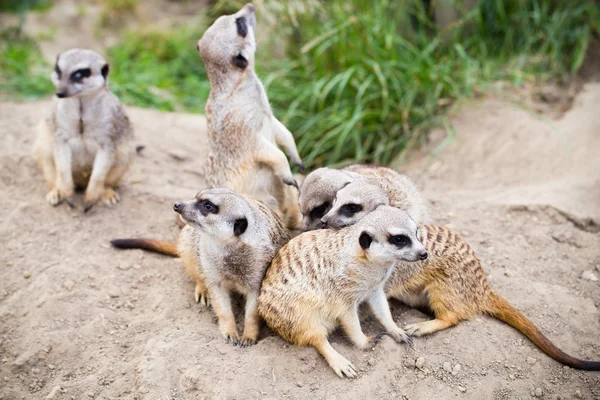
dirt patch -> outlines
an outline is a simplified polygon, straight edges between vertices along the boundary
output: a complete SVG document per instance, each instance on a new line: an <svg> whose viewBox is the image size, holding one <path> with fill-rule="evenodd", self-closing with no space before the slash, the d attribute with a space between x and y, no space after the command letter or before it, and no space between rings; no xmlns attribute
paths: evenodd
<svg viewBox="0 0 600 400"><path fill-rule="evenodd" d="M188 278L180 261L138 251L118 252L107 245L114 236L148 236L171 239L178 234L170 204L175 200L191 198L204 183L199 171L205 156L205 122L202 116L159 112L129 108L140 144L147 145L121 190L122 202L112 209L97 207L85 216L80 209L52 208L43 200L47 188L30 155L34 126L49 105L48 101L24 104L6 103L0 105L0 177L3 195L0 199L0 399L43 398L54 389L58 399L103 399L292 398L296 399L385 398L427 399L456 397L477 399L550 398L600 398L600 374L567 369L550 359L515 330L491 318L479 317L428 338L418 339L413 349L386 340L373 351L363 352L352 348L340 333L333 336L334 345L361 369L360 378L352 382L338 379L314 349L290 346L264 328L258 345L247 349L235 348L222 342L212 313L193 302L193 281ZM600 282L590 280L590 273L600 277L600 173L600 118L596 109L600 101L600 84L587 84L576 98L573 107L559 120L545 120L509 102L495 99L469 104L453 121L457 136L435 157L419 156L405 170L416 179L431 203L433 220L460 232L478 252L494 288L529 316L552 340L569 353L588 359L600 359ZM394 318L402 324L425 320L428 316L393 302ZM369 335L379 330L374 320L366 319L364 329Z"/></svg>

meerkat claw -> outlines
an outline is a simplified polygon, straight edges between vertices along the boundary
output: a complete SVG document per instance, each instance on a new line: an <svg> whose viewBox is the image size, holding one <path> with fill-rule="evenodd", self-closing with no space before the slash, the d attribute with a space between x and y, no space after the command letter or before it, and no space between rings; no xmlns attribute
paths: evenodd
<svg viewBox="0 0 600 400"><path fill-rule="evenodd" d="M256 344L258 342L254 339L248 338L243 338L241 342L240 343L240 347L242 348L249 347Z"/></svg>
<svg viewBox="0 0 600 400"><path fill-rule="evenodd" d="M284 183L290 186L292 186L296 188L297 189L299 189L299 187L296 181L297 180L291 179L283 179Z"/></svg>
<svg viewBox="0 0 600 400"><path fill-rule="evenodd" d="M92 209L94 205L95 204L87 204L89 205L85 205L84 209L84 213L86 213Z"/></svg>

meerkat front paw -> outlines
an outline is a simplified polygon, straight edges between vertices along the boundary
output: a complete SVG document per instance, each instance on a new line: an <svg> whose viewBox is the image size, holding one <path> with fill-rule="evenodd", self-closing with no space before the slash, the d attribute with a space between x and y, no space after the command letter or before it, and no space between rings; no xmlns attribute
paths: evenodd
<svg viewBox="0 0 600 400"><path fill-rule="evenodd" d="M229 332L225 332L224 331L223 336L225 340L225 343L230 343L236 346L240 343L240 339L238 333L235 331L231 331Z"/></svg>
<svg viewBox="0 0 600 400"><path fill-rule="evenodd" d="M64 200L72 209L74 206L72 199L74 193L72 191L69 195L69 192L58 188L53 188L46 194L46 199L50 205L55 206L60 205Z"/></svg>
<svg viewBox="0 0 600 400"><path fill-rule="evenodd" d="M382 332L377 335L368 337L367 343L363 346L360 348L363 350L371 350L375 348L384 338L387 334L387 332Z"/></svg>
<svg viewBox="0 0 600 400"><path fill-rule="evenodd" d="M292 163L299 168L301 172L303 172L305 168L305 165L302 160L298 157L299 158L292 158Z"/></svg>
<svg viewBox="0 0 600 400"><path fill-rule="evenodd" d="M204 285L199 282L198 281L195 288L195 292L194 296L196 303L200 303L202 305L207 307L210 305L210 301L208 292Z"/></svg>
<svg viewBox="0 0 600 400"><path fill-rule="evenodd" d="M296 181L293 177L288 177L290 178L283 178L283 182L287 185L295 187L297 189L299 189L298 183Z"/></svg>
<svg viewBox="0 0 600 400"><path fill-rule="evenodd" d="M115 204L119 202L120 201L120 197L117 191L112 188L106 188L102 196L101 197L101 201L106 205L110 206Z"/></svg>
<svg viewBox="0 0 600 400"><path fill-rule="evenodd" d="M241 341L239 345L243 348L244 347L248 347L253 345L257 343L257 339L255 338L248 337L244 336Z"/></svg>
<svg viewBox="0 0 600 400"><path fill-rule="evenodd" d="M413 345L413 343L412 339L403 329L399 328L391 332L388 332L388 335L392 337L397 343L405 343L411 346Z"/></svg>

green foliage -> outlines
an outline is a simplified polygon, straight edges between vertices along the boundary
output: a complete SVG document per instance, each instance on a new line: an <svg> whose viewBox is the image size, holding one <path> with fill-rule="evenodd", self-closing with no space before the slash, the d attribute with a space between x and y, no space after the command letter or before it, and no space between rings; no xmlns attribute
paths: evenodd
<svg viewBox="0 0 600 400"><path fill-rule="evenodd" d="M38 46L35 41L21 34L19 28L12 28L0 33L0 67L0 90L15 95L20 98L33 99L52 94L54 91L54 87L49 78L51 70L43 58Z"/></svg>
<svg viewBox="0 0 600 400"><path fill-rule="evenodd" d="M563 76L576 72L582 63L592 32L598 32L598 11L592 0L569 4L565 2L536 0L481 1L451 26L440 32L421 1L391 1L366 2L358 0L328 1L327 8L297 16L297 26L290 36L284 62L271 62L263 58L258 58L272 104L276 113L296 136L300 151L308 165L337 164L353 162L374 162L387 164L408 144L417 140L420 133L434 125L444 124L449 108L458 100L470 96L495 80L507 80L517 84L536 75ZM283 12L279 18L280 26L294 26Z"/></svg>
<svg viewBox="0 0 600 400"><path fill-rule="evenodd" d="M108 50L107 58L113 67L110 75L112 91L125 103L171 111L181 109L196 112L203 112L204 106L210 87L205 74L204 67L195 46L202 32L199 28L186 27L170 31L132 32L125 34L120 43Z"/></svg>

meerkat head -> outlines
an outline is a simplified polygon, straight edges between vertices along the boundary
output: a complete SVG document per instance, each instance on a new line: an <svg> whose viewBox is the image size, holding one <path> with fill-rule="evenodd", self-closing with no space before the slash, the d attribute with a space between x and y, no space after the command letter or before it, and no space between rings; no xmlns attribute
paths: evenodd
<svg viewBox="0 0 600 400"><path fill-rule="evenodd" d="M355 181L347 185L338 191L332 206L328 213L322 217L321 222L324 227L339 228L355 224L368 214L380 206L385 205L389 205L389 199L386 193L381 187L358 181Z"/></svg>
<svg viewBox="0 0 600 400"><path fill-rule="evenodd" d="M107 81L109 70L109 65L104 58L97 53L91 50L79 49L71 49L58 55L56 60L54 72L51 74L51 78L57 90L56 95L60 98L94 95L107 86Z"/></svg>
<svg viewBox="0 0 600 400"><path fill-rule="evenodd" d="M308 175L302 184L299 195L299 202L300 210L303 215L303 230L312 230L321 228L321 219L331 208L337 192L354 179L348 174L339 170L328 168L319 168Z"/></svg>
<svg viewBox="0 0 600 400"><path fill-rule="evenodd" d="M360 222L355 225L355 229L359 233L358 244L370 262L385 263L398 261L415 262L427 259L428 254L425 248L418 238L417 225L407 213L399 209L388 206L381 206L363 218Z"/></svg>
<svg viewBox="0 0 600 400"><path fill-rule="evenodd" d="M207 29L197 44L197 48L203 61L206 64L210 79L210 71L221 71L225 73L231 73L236 70L242 72L248 69L253 69L254 63L254 55L256 50L255 31L256 22L255 13L255 7L251 4L246 4L242 9L232 15L221 16ZM213 69L209 69L210 66L218 67Z"/></svg>
<svg viewBox="0 0 600 400"><path fill-rule="evenodd" d="M253 222L253 212L249 204L243 197L228 189L207 189L198 193L193 201L181 202L176 202L173 207L185 223L210 235L224 240L243 236L247 229Z"/></svg>

